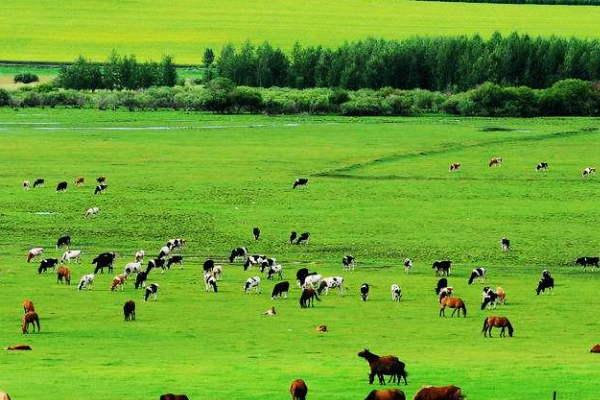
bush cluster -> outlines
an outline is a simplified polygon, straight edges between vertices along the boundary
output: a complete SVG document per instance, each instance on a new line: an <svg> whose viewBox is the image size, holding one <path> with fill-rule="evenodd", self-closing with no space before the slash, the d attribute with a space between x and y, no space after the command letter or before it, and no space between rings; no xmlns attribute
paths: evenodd
<svg viewBox="0 0 600 400"><path fill-rule="evenodd" d="M16 74L13 79L14 83L22 83L26 84L30 83L37 82L39 81L39 77L36 75L30 72L25 71L20 73Z"/></svg>

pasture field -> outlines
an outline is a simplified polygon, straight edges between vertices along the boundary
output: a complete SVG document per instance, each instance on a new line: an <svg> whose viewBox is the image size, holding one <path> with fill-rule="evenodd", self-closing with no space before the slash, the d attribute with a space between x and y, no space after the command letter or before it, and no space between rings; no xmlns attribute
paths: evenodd
<svg viewBox="0 0 600 400"><path fill-rule="evenodd" d="M183 2L169 2L150 0L138 0L91 2L76 2L65 0L46 2L23 0L16 6L10 2L0 2L0 37L2 41L0 60L71 62L80 55L95 61L105 61L114 48L121 55L135 54L139 61L158 60L165 54L172 55L177 64L201 64L204 49L210 47L218 53L227 42L239 46L248 41L258 45L266 41L289 52L297 41L306 46L337 47L347 41L363 40L369 36L388 39L400 39L413 36L481 35L487 39L495 31L507 34L514 32L536 36L558 36L586 38L599 38L597 23L600 18L600 7L443 3L396 0L348 0L341 2L333 0L296 1L282 0L261 1L227 0L194 0Z"/></svg>
<svg viewBox="0 0 600 400"><path fill-rule="evenodd" d="M162 392L186 393L191 399L286 399L291 380L302 377L309 386L308 399L363 399L374 387L367 382L368 365L356 354L365 347L378 354L396 354L407 364L408 386L401 386L409 399L424 385L458 384L471 399L551 399L554 390L560 399L597 399L598 355L588 353L593 344L600 342L600 323L597 317L597 293L600 271L583 271L572 263L575 257L600 253L598 233L600 176L580 177L583 166L599 166L600 143L597 119L459 119L439 117L407 119L311 117L220 116L208 114L103 112L92 110L4 110L0 110L0 347L26 342L34 348L31 352L0 351L0 388L16 399L157 399ZM149 281L161 284L158 300L145 302L130 280L123 291L109 292L110 273L98 274L92 291L76 291L77 279L92 271L91 259L100 252L117 251L116 275L141 247L153 257L169 238L186 238L184 270L152 271ZM271 283L263 277L263 293L245 295L240 288L247 277L261 273L226 261L233 246L277 258L292 286L289 299L270 300ZM38 274L39 259L27 265L25 257L30 247L43 246L47 257L61 257L54 245L58 236L72 235L72 248L83 250L82 263L72 265L73 285L57 285L54 273ZM310 309L299 309L295 272L300 267L345 279L345 297L333 291ZM454 262L449 282L468 307L468 318L439 318L432 261L449 258ZM488 268L487 284L507 290L507 304L494 311L480 309L482 284L466 285L472 267ZM494 314L508 316L516 329L514 338L482 337L483 317ZM202 279L202 263L209 257L223 263L224 275L217 293L206 293ZM20 334L21 302L31 298L41 318L41 333ZM543 269L549 269L556 281L555 293L536 296L534 290ZM137 302L137 321L123 322L122 304L131 298ZM291 230L311 232L309 245L289 245L287 239ZM350 252L358 259L355 272L342 271L341 258ZM108 188L104 194L93 196L94 177L107 177ZM47 185L24 192L20 183L42 177ZM399 283L404 294L399 305L391 301L390 284ZM360 301L359 286L366 281L372 290L368 302ZM291 189L295 177L309 177L309 187ZM503 236L512 239L512 251L502 253L499 242ZM486 162L495 155L504 158L503 166L489 169ZM406 256L414 259L413 272L407 275L401 263ZM65 179L71 185L65 193L55 193L56 183ZM84 219L83 212L94 205L101 209L97 216ZM542 160L550 163L547 173L537 173L534 166ZM71 182L78 176L86 177L86 185L76 189ZM447 170L450 162L461 162L462 169L452 174ZM262 237L255 243L251 233L254 226L261 227ZM277 308L277 317L261 315L271 304ZM330 331L318 334L313 328L325 323Z"/></svg>

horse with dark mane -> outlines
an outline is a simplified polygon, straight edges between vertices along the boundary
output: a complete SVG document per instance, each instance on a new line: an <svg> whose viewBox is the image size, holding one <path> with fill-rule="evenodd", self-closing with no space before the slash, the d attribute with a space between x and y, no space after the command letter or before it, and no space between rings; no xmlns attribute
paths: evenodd
<svg viewBox="0 0 600 400"><path fill-rule="evenodd" d="M364 400L405 400L406 398L405 394L401 390L395 389L384 389L382 390L372 390L369 394Z"/></svg>
<svg viewBox="0 0 600 400"><path fill-rule="evenodd" d="M30 312L25 313L22 318L22 334L29 333L28 328L29 324L33 325L33 331L35 332L36 323L38 332L40 331L40 327L39 318L37 313L33 311L28 311Z"/></svg>
<svg viewBox="0 0 600 400"><path fill-rule="evenodd" d="M428 386L423 388L418 392L417 392L413 398L413 400L461 400L465 398L462 391L459 387L452 385L441 387Z"/></svg>
<svg viewBox="0 0 600 400"><path fill-rule="evenodd" d="M510 337L513 337L514 330L509 320L506 317L490 316L484 319L483 329L484 337L488 334L491 338L491 331L493 327L497 327L502 328L501 330L500 337L506 336L505 331L507 328Z"/></svg>
<svg viewBox="0 0 600 400"><path fill-rule="evenodd" d="M318 297L317 293L313 288L309 287L304 289L303 290L299 301L301 309L302 308L307 308L312 305L314 308L314 298L316 298L320 302L320 298Z"/></svg>
<svg viewBox="0 0 600 400"><path fill-rule="evenodd" d="M371 370L369 377L369 383L372 384L374 380L374 376L377 375L379 379L379 383L383 385L385 382L383 375L392 375L388 382L393 382L396 378L399 385L402 377L407 386L407 373L405 370L405 364L395 356L389 355L381 357L371 352L367 349L365 349L357 354L358 356L366 359Z"/></svg>
<svg viewBox="0 0 600 400"><path fill-rule="evenodd" d="M290 390L292 400L305 400L308 390L307 386L304 380L300 379L296 379L291 383Z"/></svg>
<svg viewBox="0 0 600 400"><path fill-rule="evenodd" d="M457 297L443 297L440 302L441 306L440 309L439 316L445 316L445 307L453 308L454 310L451 315L452 318L457 311L460 318L461 309L463 313L463 317L466 317L467 312L466 307L462 299Z"/></svg>

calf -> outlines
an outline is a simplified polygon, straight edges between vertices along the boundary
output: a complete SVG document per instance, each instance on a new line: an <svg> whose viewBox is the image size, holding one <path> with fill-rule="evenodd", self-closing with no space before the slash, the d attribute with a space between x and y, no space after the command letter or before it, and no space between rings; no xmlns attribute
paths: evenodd
<svg viewBox="0 0 600 400"><path fill-rule="evenodd" d="M62 283L64 279L66 284L70 285L71 283L71 272L69 268L64 266L60 266L57 270L57 283Z"/></svg>
<svg viewBox="0 0 600 400"><path fill-rule="evenodd" d="M413 263L413 261L409 258L405 258L404 263L405 272L408 274L412 269Z"/></svg>
<svg viewBox="0 0 600 400"><path fill-rule="evenodd" d="M159 290L159 286L157 283L153 283L149 285L145 288L144 302L145 301L147 301L150 296L153 296L155 302L157 298L157 294Z"/></svg>
<svg viewBox="0 0 600 400"><path fill-rule="evenodd" d="M237 247L232 250L230 255L229 258L229 263L233 263L236 259L246 257L248 253L248 251L246 247Z"/></svg>
<svg viewBox="0 0 600 400"><path fill-rule="evenodd" d="M498 300L501 303L499 304L505 305L506 295L506 294L503 288L499 286L496 289L496 293Z"/></svg>
<svg viewBox="0 0 600 400"><path fill-rule="evenodd" d="M256 276L248 278L243 287L243 291L247 294L251 293L251 289L254 288L257 294L261 292L260 283L260 277Z"/></svg>
<svg viewBox="0 0 600 400"><path fill-rule="evenodd" d="M30 188L30 181L28 180L24 180L22 186L24 191L25 190L29 190Z"/></svg>
<svg viewBox="0 0 600 400"><path fill-rule="evenodd" d="M310 234L309 232L305 232L301 234L300 234L296 240L295 243L297 245L304 243L308 244L310 238Z"/></svg>
<svg viewBox="0 0 600 400"><path fill-rule="evenodd" d="M539 162L536 166L536 171L538 172L543 171L547 171L548 165L548 163L546 162Z"/></svg>
<svg viewBox="0 0 600 400"><path fill-rule="evenodd" d="M58 183L56 190L57 194L59 192L66 191L67 189L67 182L65 181L63 181Z"/></svg>
<svg viewBox="0 0 600 400"><path fill-rule="evenodd" d="M105 183L101 183L97 185L95 189L94 194L95 195L102 193L103 191L107 189L108 186Z"/></svg>
<svg viewBox="0 0 600 400"><path fill-rule="evenodd" d="M34 258L43 254L44 252L44 248L40 247L36 247L29 250L27 257L27 263L30 263Z"/></svg>
<svg viewBox="0 0 600 400"><path fill-rule="evenodd" d="M502 238L501 241L501 246L503 251L509 251L510 249L510 240L507 238Z"/></svg>
<svg viewBox="0 0 600 400"><path fill-rule="evenodd" d="M402 296L401 289L398 284L394 284L392 285L391 286L391 290L392 300L395 302L400 302Z"/></svg>
<svg viewBox="0 0 600 400"><path fill-rule="evenodd" d="M489 167L501 166L502 162L502 158L498 157L493 157L489 162Z"/></svg>
<svg viewBox="0 0 600 400"><path fill-rule="evenodd" d="M487 269L480 267L473 269L470 277L468 281L469 286L470 285L474 283L475 279L479 279L482 284L485 280L486 270Z"/></svg>
<svg viewBox="0 0 600 400"><path fill-rule="evenodd" d="M74 180L74 182L75 186L79 187L84 185L84 177L79 177Z"/></svg>
<svg viewBox="0 0 600 400"><path fill-rule="evenodd" d="M588 166L588 167L585 168L582 173L582 177L585 177L591 176L594 172L595 174L596 168Z"/></svg>
<svg viewBox="0 0 600 400"><path fill-rule="evenodd" d="M65 246L68 248L71 244L71 237L69 236L61 236L57 241L56 248L57 250L62 247Z"/></svg>
<svg viewBox="0 0 600 400"><path fill-rule="evenodd" d="M283 297L287 299L290 285L288 281L281 281L274 285L273 290L271 295L271 299L274 300L279 296L280 297L284 296Z"/></svg>
<svg viewBox="0 0 600 400"><path fill-rule="evenodd" d="M367 301L368 300L369 290L369 284L365 283L361 285L360 289L361 297L363 301Z"/></svg>
<svg viewBox="0 0 600 400"><path fill-rule="evenodd" d="M33 186L33 188L37 188L39 186L43 186L45 184L45 180L42 178L38 178L34 181Z"/></svg>
<svg viewBox="0 0 600 400"><path fill-rule="evenodd" d="M452 261L448 260L438 260L433 263L432 267L436 272L436 276L444 275L449 276L451 273L451 265Z"/></svg>
<svg viewBox="0 0 600 400"><path fill-rule="evenodd" d="M40 274L43 272L45 272L49 269L55 269L55 268L59 261L57 258L48 258L42 260L38 269L38 273Z"/></svg>
<svg viewBox="0 0 600 400"><path fill-rule="evenodd" d="M599 261L600 261L599 257L580 257L575 260L575 264L581 265L584 270L587 266L595 266L597 269L599 266Z"/></svg>
<svg viewBox="0 0 600 400"><path fill-rule="evenodd" d="M294 189L299 186L308 186L308 179L306 178L299 178L294 181L293 188Z"/></svg>
<svg viewBox="0 0 600 400"><path fill-rule="evenodd" d="M182 269L184 268L183 263L183 256L178 254L177 254L170 256L167 261L167 265L166 268L169 269L170 269L173 264L177 263L180 265L180 269Z"/></svg>
<svg viewBox="0 0 600 400"><path fill-rule="evenodd" d="M93 283L95 276L94 274L89 274L85 275L80 279L78 287L78 291L80 291L87 287L89 291L90 290L92 289Z"/></svg>
<svg viewBox="0 0 600 400"><path fill-rule="evenodd" d="M91 207L93 208L88 208L84 214L84 218L91 217L89 216L95 215L99 213L99 208L97 207Z"/></svg>
<svg viewBox="0 0 600 400"><path fill-rule="evenodd" d="M124 288L124 284L126 280L127 276L127 274L123 273L114 277L111 282L110 287L110 291L115 291L120 287L122 291Z"/></svg>
<svg viewBox="0 0 600 400"><path fill-rule="evenodd" d="M124 317L124 321L135 321L135 302L132 300L130 300L125 303L123 307Z"/></svg>
<svg viewBox="0 0 600 400"><path fill-rule="evenodd" d="M454 162L456 163L454 163L450 164L449 169L449 171L454 171L458 170L461 166L461 165L462 164Z"/></svg>
<svg viewBox="0 0 600 400"><path fill-rule="evenodd" d="M344 270L353 271L354 269L355 262L355 258L352 255L348 254L349 255L345 255L342 260L342 265Z"/></svg>
<svg viewBox="0 0 600 400"><path fill-rule="evenodd" d="M259 240L261 232L259 228L258 227L254 227L253 230L254 241Z"/></svg>

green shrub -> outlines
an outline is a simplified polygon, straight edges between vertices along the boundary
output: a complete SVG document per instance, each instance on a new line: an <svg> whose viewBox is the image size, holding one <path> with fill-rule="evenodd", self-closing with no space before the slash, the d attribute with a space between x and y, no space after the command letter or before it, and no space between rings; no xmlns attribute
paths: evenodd
<svg viewBox="0 0 600 400"><path fill-rule="evenodd" d="M13 79L15 84L16 83L22 83L27 84L39 81L39 77L31 72L25 71L26 72L21 72L15 75Z"/></svg>

